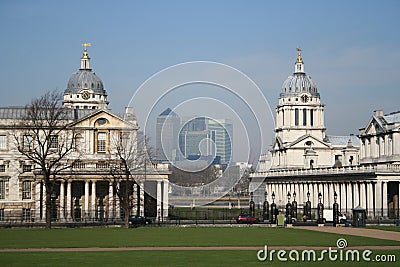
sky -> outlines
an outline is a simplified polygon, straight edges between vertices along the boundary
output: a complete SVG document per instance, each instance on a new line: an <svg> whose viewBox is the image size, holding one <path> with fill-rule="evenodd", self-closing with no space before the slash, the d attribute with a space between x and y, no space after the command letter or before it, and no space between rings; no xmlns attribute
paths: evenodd
<svg viewBox="0 0 400 267"><path fill-rule="evenodd" d="M116 112L121 112L135 94L148 79L166 68L186 62L199 61L217 62L236 69L251 79L261 91L274 114L282 84L287 77L293 73L297 47L301 47L306 72L316 83L321 96L321 102L325 104L325 124L328 134L335 135L357 134L359 129L366 125L375 109L382 109L386 113L400 111L400 85L400 33L400 1L340 1L237 1L233 0L207 1L54 1L0 0L0 87L1 93L0 106L20 106L49 90L65 90L68 80L72 73L78 70L82 53L82 43L89 42L93 45L88 48L92 68L102 80L108 93L109 107ZM134 108L143 129L147 114L141 113L142 98ZM262 145L265 149L272 139L273 127L264 125L266 134ZM235 143L234 160L246 160L240 155L243 148ZM191 105L186 111L198 114L205 106ZM159 98L151 88L146 88L146 95L152 101ZM168 101L161 101L155 112L161 111L169 105ZM239 140L242 132L234 132L234 139ZM254 91L249 90L247 97L258 96ZM235 106L227 102L230 112L235 111ZM218 116L228 116L218 111ZM187 93L187 99L195 96Z"/></svg>

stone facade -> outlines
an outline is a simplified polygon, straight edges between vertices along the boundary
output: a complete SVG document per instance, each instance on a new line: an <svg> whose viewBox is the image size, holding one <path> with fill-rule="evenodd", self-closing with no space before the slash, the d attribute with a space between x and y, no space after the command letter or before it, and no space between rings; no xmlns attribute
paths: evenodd
<svg viewBox="0 0 400 267"><path fill-rule="evenodd" d="M56 176L55 188L51 198L51 215L53 220L62 222L77 221L95 221L104 220L111 221L120 220L123 214L110 173L110 163L117 161L114 147L112 141L117 139L124 133L128 133L133 139L137 138L138 125L132 108L127 108L125 114L121 115L116 114L107 108L106 92L100 79L91 72L90 65L90 60L85 46L84 55L81 60L81 69L71 78L65 91L63 103L68 115L66 119L69 124L68 131L60 133L55 140L56 143L71 137L70 130L74 132L74 149L67 160L72 163L72 167L62 171ZM5 107L0 109L0 222L37 222L45 220L45 188L40 170L29 160L21 155L17 149L17 139L24 143L25 130L16 126L23 117L26 111L25 107ZM168 179L170 172L167 164L155 164L149 163L136 170L134 174L136 183L131 186L132 200L134 204L131 213L155 218L168 217ZM117 181L119 187L125 181ZM78 73L85 72L83 76Z"/></svg>

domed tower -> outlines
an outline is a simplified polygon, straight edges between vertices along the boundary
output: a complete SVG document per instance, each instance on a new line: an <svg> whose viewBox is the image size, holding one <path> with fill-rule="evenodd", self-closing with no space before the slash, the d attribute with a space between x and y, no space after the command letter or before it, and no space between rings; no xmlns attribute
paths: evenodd
<svg viewBox="0 0 400 267"><path fill-rule="evenodd" d="M297 48L298 55L296 60L294 73L284 81L276 110L276 126L275 130L276 136L283 144L290 143L307 134L311 135L320 140L324 139L326 129L324 125L324 106L320 101L320 94L318 93L317 86L310 77L305 73L304 64L301 53L301 49Z"/></svg>
<svg viewBox="0 0 400 267"><path fill-rule="evenodd" d="M89 43L84 43L83 45L84 49L82 58L81 59L81 65L80 69L71 76L67 84L67 88L64 92L64 96L63 105L64 107L80 109L106 109L108 105L106 89L105 91L102 80L94 73L90 67L90 58L87 51L87 47L92 45Z"/></svg>

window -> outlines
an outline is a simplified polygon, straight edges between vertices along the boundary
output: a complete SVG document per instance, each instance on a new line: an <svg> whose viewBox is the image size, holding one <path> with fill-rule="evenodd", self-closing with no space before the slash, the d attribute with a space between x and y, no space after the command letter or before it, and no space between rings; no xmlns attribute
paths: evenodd
<svg viewBox="0 0 400 267"><path fill-rule="evenodd" d="M0 199L5 199L5 181L0 181Z"/></svg>
<svg viewBox="0 0 400 267"><path fill-rule="evenodd" d="M306 126L307 124L307 110L305 109L303 109L303 126Z"/></svg>
<svg viewBox="0 0 400 267"><path fill-rule="evenodd" d="M298 126L299 124L299 110L297 107L295 110L295 126Z"/></svg>
<svg viewBox="0 0 400 267"><path fill-rule="evenodd" d="M56 135L51 135L50 138L50 147L51 149L55 149L58 148L58 136Z"/></svg>
<svg viewBox="0 0 400 267"><path fill-rule="evenodd" d="M23 181L22 186L23 187L22 190L22 199L31 199L31 181Z"/></svg>
<svg viewBox="0 0 400 267"><path fill-rule="evenodd" d="M310 111L310 125L313 126L314 125L313 120L314 122L314 111L312 108Z"/></svg>
<svg viewBox="0 0 400 267"><path fill-rule="evenodd" d="M24 218L21 218L25 221L30 221L31 219L31 209L29 208L24 208L22 213L22 217Z"/></svg>
<svg viewBox="0 0 400 267"><path fill-rule="evenodd" d="M102 132L100 132L99 134L98 132L97 139L97 152L100 153L105 153L106 151L106 133Z"/></svg>
<svg viewBox="0 0 400 267"><path fill-rule="evenodd" d="M32 170L32 165L24 164L23 166L23 170L24 174L26 172L31 172Z"/></svg>
<svg viewBox="0 0 400 267"><path fill-rule="evenodd" d="M99 118L97 121L96 119L95 126L102 126L107 124L108 123L107 119L103 118Z"/></svg>
<svg viewBox="0 0 400 267"><path fill-rule="evenodd" d="M33 140L31 135L24 135L23 138L23 147L25 150L29 150L33 148Z"/></svg>
<svg viewBox="0 0 400 267"><path fill-rule="evenodd" d="M6 149L6 135L0 135L0 149Z"/></svg>
<svg viewBox="0 0 400 267"><path fill-rule="evenodd" d="M5 220L4 216L5 218L4 213L4 209L2 209L4 208L0 209L0 221L4 221Z"/></svg>
<svg viewBox="0 0 400 267"><path fill-rule="evenodd" d="M0 172L5 172L5 168L6 169L4 164L3 164L1 165L0 166Z"/></svg>

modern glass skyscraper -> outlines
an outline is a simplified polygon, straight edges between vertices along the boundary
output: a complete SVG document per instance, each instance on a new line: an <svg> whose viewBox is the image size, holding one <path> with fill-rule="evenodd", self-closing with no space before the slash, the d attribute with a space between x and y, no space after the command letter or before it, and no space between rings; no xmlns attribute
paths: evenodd
<svg viewBox="0 0 400 267"><path fill-rule="evenodd" d="M179 153L178 139L180 126L180 117L174 112L169 108L168 108L160 114L157 118L156 129L156 149L155 153L157 161L168 161L172 162L176 161Z"/></svg>
<svg viewBox="0 0 400 267"><path fill-rule="evenodd" d="M204 117L197 117L186 122L183 126L179 134L179 148L184 158L191 159L202 157L210 157L214 158L218 157L223 164L231 162L232 156L233 126L230 120L226 119L212 119Z"/></svg>

